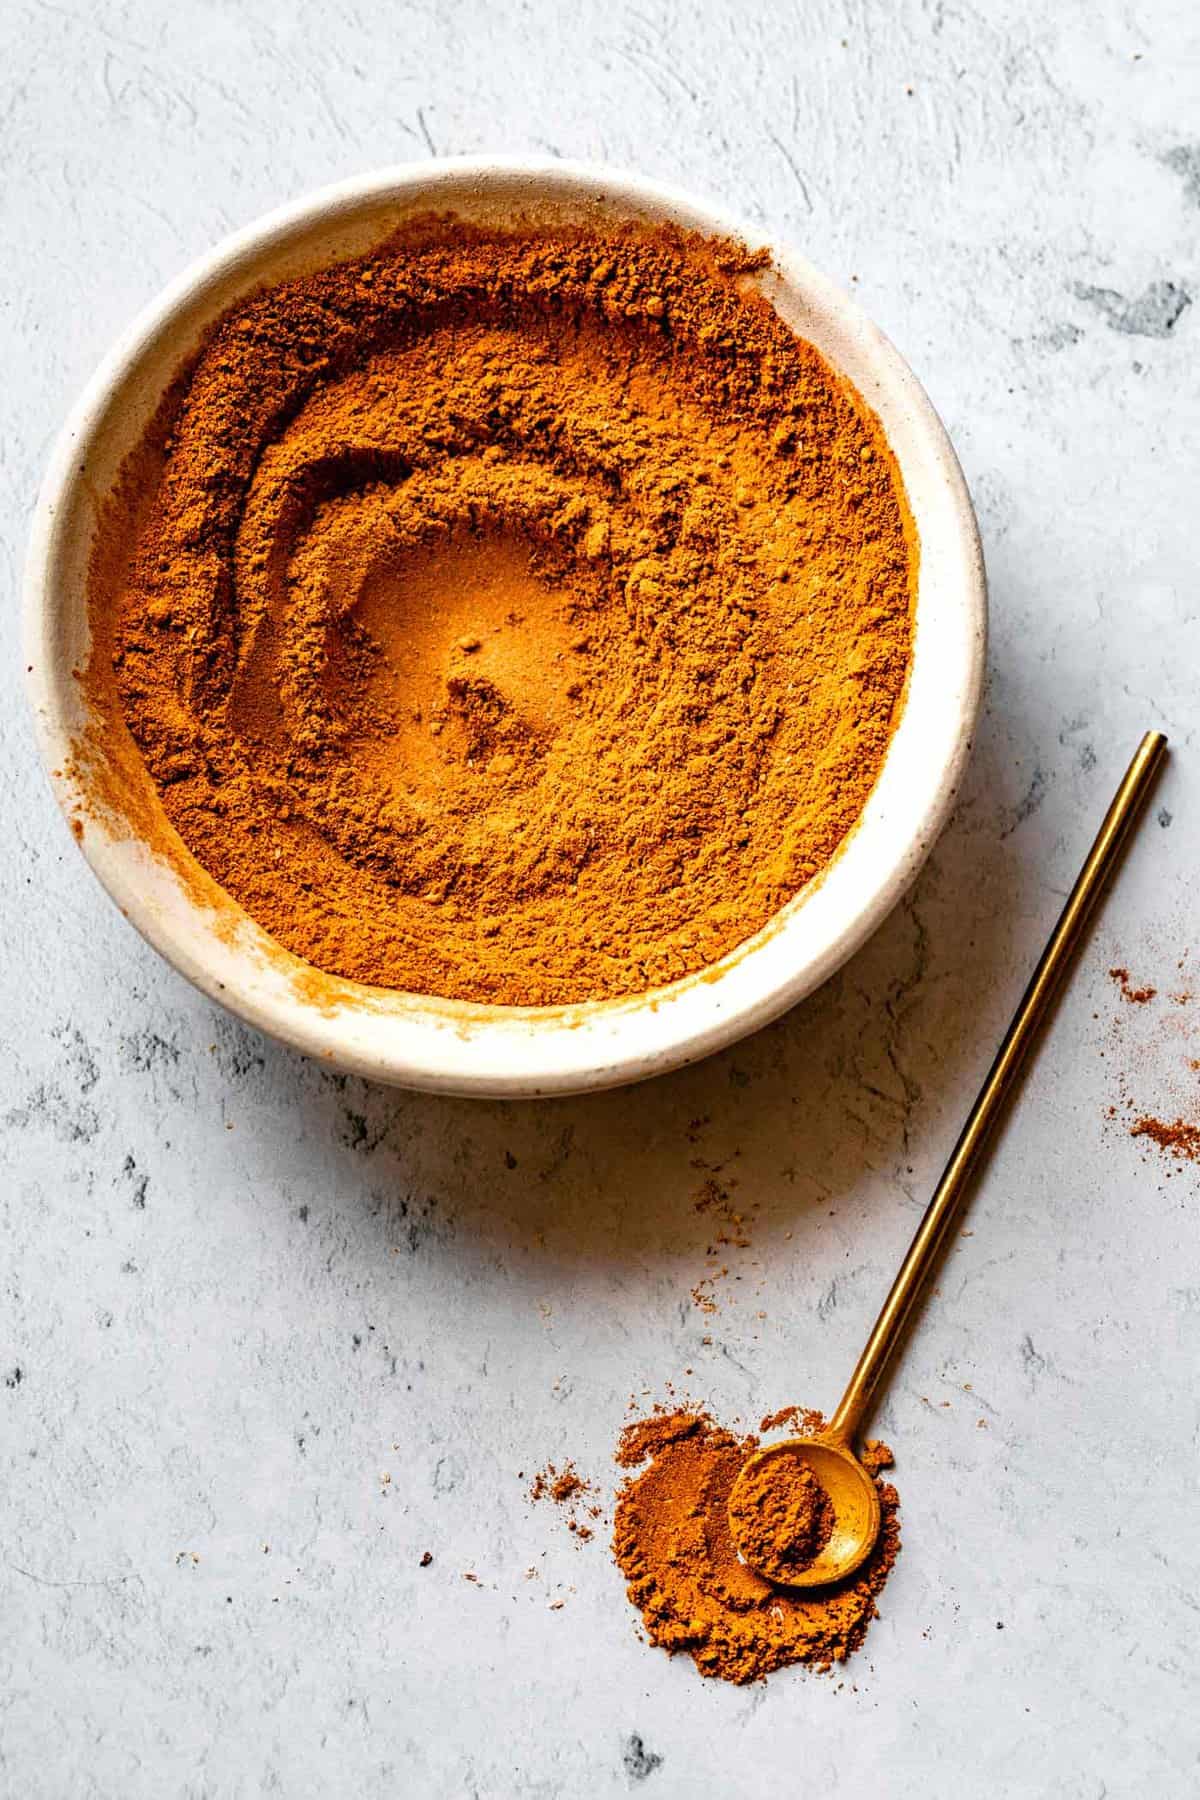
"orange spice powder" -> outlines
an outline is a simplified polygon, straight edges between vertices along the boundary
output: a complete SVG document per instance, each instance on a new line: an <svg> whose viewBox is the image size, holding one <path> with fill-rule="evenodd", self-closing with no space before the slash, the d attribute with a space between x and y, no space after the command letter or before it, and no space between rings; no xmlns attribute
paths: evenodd
<svg viewBox="0 0 1200 1800"><path fill-rule="evenodd" d="M744 1684L798 1662L825 1672L858 1650L877 1611L877 1599L899 1550L898 1495L890 1482L879 1483L882 1524L876 1546L856 1574L836 1586L800 1593L771 1585L738 1560L726 1514L731 1489L746 1458L758 1447L759 1439L726 1431L703 1413L685 1409L639 1420L624 1429L616 1457L621 1467L645 1470L630 1477L617 1503L612 1549L651 1643L672 1652L687 1652L702 1674ZM766 1550L777 1552L782 1534L810 1557L828 1534L828 1498L817 1488L796 1490L793 1506L779 1506L779 1488L757 1521ZM863 1463L875 1473L892 1463L887 1446L872 1442L864 1447ZM820 1429L821 1416L808 1410L801 1415L809 1429Z"/></svg>
<svg viewBox="0 0 1200 1800"><path fill-rule="evenodd" d="M897 468L877 422L858 394L784 324L757 291L762 257L669 231L531 227L507 235L429 219L363 257L257 293L217 322L177 382L103 517L91 566L93 657L85 684L105 733L98 757L144 787L158 845L186 869L203 871L282 944L323 972L417 993L513 1004L578 1002L642 991L707 966L746 939L827 866L860 815L885 758L910 666L917 547Z"/></svg>
<svg viewBox="0 0 1200 1800"><path fill-rule="evenodd" d="M790 1458L785 1463L777 1459L750 1469L730 1504L730 1518L744 1556L754 1568L782 1577L806 1569L828 1542L834 1529L835 1515L830 1497L807 1466Z"/></svg>

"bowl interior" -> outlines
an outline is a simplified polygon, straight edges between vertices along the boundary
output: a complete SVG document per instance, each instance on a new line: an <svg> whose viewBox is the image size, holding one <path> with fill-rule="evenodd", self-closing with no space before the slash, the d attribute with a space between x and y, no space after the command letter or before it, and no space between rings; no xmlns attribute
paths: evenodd
<svg viewBox="0 0 1200 1800"><path fill-rule="evenodd" d="M39 502L27 567L26 659L40 742L60 799L101 882L145 937L199 987L261 1029L350 1071L415 1087L490 1094L565 1092L637 1079L697 1058L768 1021L821 983L863 942L912 881L948 812L962 771L980 695L985 617L984 580L973 511L951 446L922 389L890 344L844 295L802 259L777 249L760 285L781 316L851 381L878 416L899 463L921 543L912 673L903 713L863 817L829 868L748 942L709 970L644 996L557 1008L492 1007L399 994L323 977L315 1000L310 972L242 913L203 905L141 837L136 819L154 799L148 785L97 811L71 749L94 725L73 671L88 659L87 566L99 508L179 365L214 317L255 288L362 252L414 214L443 208L471 220L630 218L763 242L720 213L639 179L565 164L450 162L404 168L325 190L228 240L173 284L121 340L89 386L59 440Z"/></svg>

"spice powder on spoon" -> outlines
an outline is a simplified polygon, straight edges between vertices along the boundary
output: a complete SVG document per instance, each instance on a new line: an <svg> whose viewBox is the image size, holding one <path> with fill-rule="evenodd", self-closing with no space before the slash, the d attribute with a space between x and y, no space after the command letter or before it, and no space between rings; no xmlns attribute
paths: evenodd
<svg viewBox="0 0 1200 1800"><path fill-rule="evenodd" d="M585 1001L646 990L709 965L749 937L828 864L863 811L893 733L910 663L918 545L896 464L874 414L761 297L764 256L664 229L534 226L502 234L441 217L412 225L368 255L260 291L220 318L174 386L103 514L90 569L93 654L84 684L100 724L81 757L110 788L114 766L157 792L155 843L186 870L197 864L281 944L325 973L419 993L514 1005Z"/></svg>

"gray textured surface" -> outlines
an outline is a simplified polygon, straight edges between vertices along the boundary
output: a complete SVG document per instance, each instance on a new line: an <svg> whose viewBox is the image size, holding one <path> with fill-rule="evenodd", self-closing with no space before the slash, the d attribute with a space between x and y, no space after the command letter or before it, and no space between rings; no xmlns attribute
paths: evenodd
<svg viewBox="0 0 1200 1800"><path fill-rule="evenodd" d="M1200 1779L1196 1677L1197 1185L1103 1123L1121 1068L1111 962L1167 988L1192 938L1200 844L1195 543L1200 297L1200 16L1191 5L644 4L159 5L9 0L0 15L5 403L0 421L0 558L11 597L40 466L69 401L130 312L219 234L305 188L387 161L500 146L608 159L706 190L791 239L858 294L923 376L958 445L981 512L994 598L990 699L966 799L913 897L837 980L774 1029L694 1070L627 1094L533 1107L455 1103L343 1085L222 1018L143 948L91 882L35 768L11 642L0 677L3 957L0 1782L11 1796L538 1795L754 1796L829 1781L849 1796L1193 1794ZM629 1395L679 1379L728 1416L834 1395L1105 797L1139 730L1159 721L1177 747L1152 819L1111 901L880 1422L898 1452L906 1544L879 1622L844 1686L787 1673L750 1692L714 1686L641 1644L601 1538L580 1547L517 1476L567 1453L600 1480ZM708 1239L691 1162L738 1155L739 1197L760 1211L715 1317L691 1304ZM1185 1007L1170 1034L1138 1014L1137 1099L1175 1114L1188 1079Z"/></svg>

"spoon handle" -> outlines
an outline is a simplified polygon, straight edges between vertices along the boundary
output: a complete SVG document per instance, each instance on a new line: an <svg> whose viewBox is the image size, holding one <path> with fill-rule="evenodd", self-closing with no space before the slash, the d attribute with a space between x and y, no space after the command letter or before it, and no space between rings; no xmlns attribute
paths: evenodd
<svg viewBox="0 0 1200 1800"><path fill-rule="evenodd" d="M1055 991L1161 761L1168 740L1156 730L1144 736L1122 780L976 1100L830 1424L827 1435L849 1445L857 1431L925 1279L934 1264L992 1126L1015 1085L1021 1064L1052 1002Z"/></svg>

